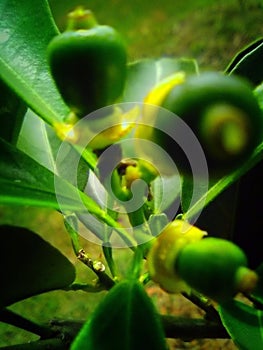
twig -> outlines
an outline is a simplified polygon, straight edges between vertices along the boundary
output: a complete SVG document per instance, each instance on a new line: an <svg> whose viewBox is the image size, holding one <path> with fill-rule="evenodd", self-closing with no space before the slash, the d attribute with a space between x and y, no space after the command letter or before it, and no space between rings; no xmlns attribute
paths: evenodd
<svg viewBox="0 0 263 350"><path fill-rule="evenodd" d="M89 293L96 293L105 290L105 287L100 284L94 284L94 285L86 283L80 283L77 282L73 283L67 287L63 288L64 291L81 291L79 290Z"/></svg>
<svg viewBox="0 0 263 350"><path fill-rule="evenodd" d="M57 334L51 328L43 325L40 325L19 315L12 311L8 309L4 309L0 311L0 321L18 327L18 328L23 329L39 336L43 339L54 337Z"/></svg>
<svg viewBox="0 0 263 350"><path fill-rule="evenodd" d="M115 284L114 280L110 278L111 277L107 275L105 271L105 267L102 262L98 261L94 261L91 259L89 257L83 249L81 249L78 253L78 254L77 258L92 270L97 276L101 285L102 285L108 290L112 288Z"/></svg>
<svg viewBox="0 0 263 350"><path fill-rule="evenodd" d="M69 214L65 217L64 222L65 226L70 236L74 252L77 258L92 270L97 276L99 280L100 284L98 285L80 285L72 284L67 290L71 290L75 288L74 290L80 289L88 291L88 292L97 290L108 289L112 288L115 283L105 272L105 266L99 261L94 261L90 259L88 255L80 246L78 230L78 225L77 220L75 214ZM113 262L112 256L110 256L111 252L105 248L104 251L105 254L105 250L108 254L107 258L110 263L111 272L115 272Z"/></svg>
<svg viewBox="0 0 263 350"><path fill-rule="evenodd" d="M215 321L219 321L220 319L218 312L216 310L212 304L210 300L193 292L189 293L191 294L183 293L182 294L182 295L204 311L205 311L206 315L205 316L207 320Z"/></svg>
<svg viewBox="0 0 263 350"><path fill-rule="evenodd" d="M69 345L65 347L65 341L64 343L62 339L55 338L51 338L53 339L40 340L31 342L24 344L15 345L11 346L3 347L0 348L2 350L45 350L49 349L56 350L64 350L69 349Z"/></svg>
<svg viewBox="0 0 263 350"><path fill-rule="evenodd" d="M193 319L163 315L161 318L165 332L166 338L179 338L185 341L190 341L196 339L205 339L203 338L215 339L220 338L225 339L229 339L230 337L223 326L221 322L210 321L203 319L199 318Z"/></svg>
<svg viewBox="0 0 263 350"><path fill-rule="evenodd" d="M186 341L190 341L196 339L229 339L230 337L223 326L221 322L211 321L199 318L192 319L167 315L160 315L161 321L163 325L164 331L167 338L177 338ZM70 344L76 336L81 328L84 324L84 321L65 321L61 320L59 321L51 321L52 328L59 334L59 338L52 338L52 339L36 341L26 344L10 346L1 348L3 350L42 350L46 349L59 350L61 349L66 350L70 348Z"/></svg>

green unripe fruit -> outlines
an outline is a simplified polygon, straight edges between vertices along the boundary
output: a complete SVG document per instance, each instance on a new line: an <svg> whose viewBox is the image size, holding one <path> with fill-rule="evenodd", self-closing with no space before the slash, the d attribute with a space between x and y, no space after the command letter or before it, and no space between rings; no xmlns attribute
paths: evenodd
<svg viewBox="0 0 263 350"><path fill-rule="evenodd" d="M192 288L203 294L220 302L232 297L238 292L249 292L254 289L257 281L257 276L255 272L247 268L247 259L244 253L238 246L231 242L223 239L209 237L187 245L183 247L176 258L174 267L177 274Z"/></svg>
<svg viewBox="0 0 263 350"><path fill-rule="evenodd" d="M195 176L202 175L206 176L206 165L204 161L204 155L208 165L209 175L216 176L221 176L235 168L247 160L254 149L263 139L263 118L260 108L249 83L235 76L227 76L217 72L207 72L199 75L189 76L178 74L170 81L166 79L153 88L144 102L151 104L145 106L145 111L142 118L143 125L137 127L136 135L137 139L148 139L162 148L172 159L175 164L182 173L187 174L192 172L190 165L193 165L193 161L198 159L199 169L195 169ZM158 168L162 172L170 175L173 171L165 161L153 151L151 146L142 148L139 143L137 153L152 161L158 159ZM152 108L154 104L165 108ZM192 131L195 137L191 136Z"/></svg>
<svg viewBox="0 0 263 350"><path fill-rule="evenodd" d="M183 279L177 273L174 268L174 264L180 251L187 245L200 240L207 233L190 224L185 221L176 219L165 227L153 242L148 254L147 258L149 273L153 281L159 284L161 288L170 293L176 293L184 291L189 291L189 287Z"/></svg>
<svg viewBox="0 0 263 350"><path fill-rule="evenodd" d="M123 41L118 32L111 27L104 25L98 25L91 12L79 8L70 14L69 24L67 30L53 39L48 46L48 59L52 75L59 90L65 102L77 116L83 117L89 113L100 108L114 103L121 94L124 86L126 75L126 49Z"/></svg>
<svg viewBox="0 0 263 350"><path fill-rule="evenodd" d="M263 121L262 114L256 99L253 94L252 88L246 81L234 76L228 76L215 72L209 72L196 76L188 77L184 83L174 87L168 94L163 102L163 106L177 115L185 121L191 128L197 137L205 153L208 164L209 170L220 172L234 168L247 158L258 144L262 141L263 133ZM165 146L165 140L161 139L164 146ZM171 155L176 159L176 154Z"/></svg>

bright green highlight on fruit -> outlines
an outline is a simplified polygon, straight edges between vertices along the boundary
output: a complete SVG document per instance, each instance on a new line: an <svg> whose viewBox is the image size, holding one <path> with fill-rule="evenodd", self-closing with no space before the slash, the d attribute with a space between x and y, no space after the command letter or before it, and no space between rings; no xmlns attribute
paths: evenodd
<svg viewBox="0 0 263 350"><path fill-rule="evenodd" d="M62 96L65 102L78 117L83 117L95 110L113 103L119 98L123 90L126 77L126 65L127 57L125 45L120 35L114 28L104 25L98 25L94 15L89 11L78 8L69 15L68 29L65 32L57 36L50 42L47 52L51 72L58 89Z"/></svg>
<svg viewBox="0 0 263 350"><path fill-rule="evenodd" d="M181 220L175 220L166 226L154 242L148 254L147 258L149 273L153 281L157 282L166 292L174 293L191 290L185 282L176 272L174 268L174 264L181 249L190 243L198 241L204 237L207 233L194 226L191 225L185 221Z"/></svg>

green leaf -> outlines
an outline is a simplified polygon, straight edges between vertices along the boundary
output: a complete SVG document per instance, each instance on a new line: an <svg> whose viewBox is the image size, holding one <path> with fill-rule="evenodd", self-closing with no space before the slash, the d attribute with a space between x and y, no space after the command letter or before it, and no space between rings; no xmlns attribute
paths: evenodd
<svg viewBox="0 0 263 350"><path fill-rule="evenodd" d="M230 300L232 301L220 305L219 310L220 316L222 320L223 324L231 337L241 350L261 350L263 342L263 311L261 310L255 309L241 302L234 300Z"/></svg>
<svg viewBox="0 0 263 350"><path fill-rule="evenodd" d="M4 138L7 141L15 144L22 124L23 118L26 112L26 106L8 86L0 79L0 118L1 122L0 137Z"/></svg>
<svg viewBox="0 0 263 350"><path fill-rule="evenodd" d="M36 234L25 228L4 225L0 227L0 277L1 281L0 296L0 308L40 293L62 288L71 284L75 278L75 269L71 262L55 248Z"/></svg>
<svg viewBox="0 0 263 350"><path fill-rule="evenodd" d="M78 178L78 189L83 190L87 182L89 172L89 168L87 164L74 148L69 146L63 157L63 161L60 161L58 167L57 155L62 142L57 136L54 130L30 110L29 109L25 116L21 131L18 139L17 146L18 148L36 161L51 171L58 174L66 179L72 179L76 170L72 165L72 160L77 158L78 162L77 174Z"/></svg>
<svg viewBox="0 0 263 350"><path fill-rule="evenodd" d="M162 213L172 205L176 200L180 200L181 188L181 178L178 174L168 177L162 176L164 177L158 177L152 182L151 187L153 193L154 199L154 213ZM172 213L173 215L176 213Z"/></svg>
<svg viewBox="0 0 263 350"><path fill-rule="evenodd" d="M160 214L154 214L149 217L148 224L150 228L151 232L153 236L157 236L161 233L164 228L169 222L168 218L167 217L164 213Z"/></svg>
<svg viewBox="0 0 263 350"><path fill-rule="evenodd" d="M123 227L108 214L91 198L87 196L76 188L74 184L70 183L64 179L57 176L25 154L6 142L0 139L0 204L24 205L28 205L44 207L48 207L60 210L64 213L68 211L74 211L85 214L89 217L93 214L95 222L94 225L99 221L105 223L114 229L128 246L136 246L136 242Z"/></svg>
<svg viewBox="0 0 263 350"><path fill-rule="evenodd" d="M188 74L196 74L198 70L197 64L195 60L191 59L186 59L162 58L158 60L150 59L146 59L138 61L134 63L130 64L128 71L128 75L123 97L123 102L142 102L151 89L160 81L168 76L180 71L183 71Z"/></svg>
<svg viewBox="0 0 263 350"><path fill-rule="evenodd" d="M83 210L83 203L79 200L75 200L78 196L78 190L73 186L61 178L58 177L22 152L0 139L0 186L1 190L0 195L0 203L5 204L11 204L15 205L20 204L54 208L55 209L60 209L57 198L58 195L61 201L63 199L64 210ZM54 184L56 178L56 189Z"/></svg>
<svg viewBox="0 0 263 350"><path fill-rule="evenodd" d="M263 66L262 62L263 56L263 38L260 38L247 46L240 51L233 59L228 66L225 71L226 74L234 74L242 76L250 81L256 86L263 81Z"/></svg>
<svg viewBox="0 0 263 350"><path fill-rule="evenodd" d="M181 203L182 209L184 213L196 203L200 201L204 200L204 195L206 194L209 185L207 179L198 178L198 177L194 179L192 177L185 175L184 177L183 175L182 188L182 192L181 197L182 195Z"/></svg>
<svg viewBox="0 0 263 350"><path fill-rule="evenodd" d="M147 295L141 284L136 281L130 280L125 280L116 285L106 296L85 324L71 346L71 350L77 350L81 349L90 350L114 350L118 349L125 350L144 350L146 346L150 350L158 350L167 349L163 330L158 316L150 299Z"/></svg>
<svg viewBox="0 0 263 350"><path fill-rule="evenodd" d="M18 140L16 145L18 149L25 153L32 158L37 162L53 172L57 171L55 170L55 161L51 147L49 138L47 132L47 124L29 109L26 114L24 120Z"/></svg>
<svg viewBox="0 0 263 350"><path fill-rule="evenodd" d="M47 61L46 49L49 42L58 32L53 20L48 4L47 0L22 1L12 0L2 0L0 3L1 27L0 50L0 66L1 78L16 92L35 113L39 115L50 124L61 120L69 111L59 94L51 77Z"/></svg>

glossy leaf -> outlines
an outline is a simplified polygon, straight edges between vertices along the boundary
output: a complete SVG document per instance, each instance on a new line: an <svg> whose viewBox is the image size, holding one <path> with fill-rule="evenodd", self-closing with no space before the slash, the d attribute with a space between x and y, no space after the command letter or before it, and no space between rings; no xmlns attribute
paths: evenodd
<svg viewBox="0 0 263 350"><path fill-rule="evenodd" d="M135 246L136 242L118 222L117 222L108 214L91 198L87 196L76 188L74 184L70 183L63 178L57 176L25 154L9 144L0 139L0 204L24 205L28 205L44 207L48 207L60 210L64 212L71 211L75 211L79 213L85 213L93 216L100 221L115 229L128 246Z"/></svg>
<svg viewBox="0 0 263 350"><path fill-rule="evenodd" d="M0 308L11 304L34 295L52 290L63 288L71 284L75 278L75 269L71 262L55 248L36 234L25 228L4 225L0 227L0 277L1 281L0 296Z"/></svg>
<svg viewBox="0 0 263 350"><path fill-rule="evenodd" d="M198 68L195 60L189 59L162 58L158 60L150 59L146 59L130 64L128 74L125 90L124 91L123 102L142 102L151 89L160 81L168 76L180 71L183 71L188 74L197 74Z"/></svg>
<svg viewBox="0 0 263 350"><path fill-rule="evenodd" d="M204 200L204 194L205 196L208 189L209 184L207 179L198 178L194 179L193 183L193 178L189 176L185 176L183 177L182 186L182 195L181 193L182 199L181 204L183 212L187 212L196 202Z"/></svg>
<svg viewBox="0 0 263 350"><path fill-rule="evenodd" d="M71 346L71 350L77 350L81 349L90 350L114 350L118 349L125 350L142 350L146 347L152 350L158 350L167 349L163 330L158 316L150 299L141 285L137 281L127 280L119 283L109 292L85 324Z"/></svg>
<svg viewBox="0 0 263 350"><path fill-rule="evenodd" d="M263 343L263 311L261 310L255 309L241 302L234 300L230 301L230 302L220 305L219 311L223 324L231 337L241 350L261 350Z"/></svg>
<svg viewBox="0 0 263 350"><path fill-rule="evenodd" d="M56 173L55 159L51 148L50 141L48 136L46 127L46 123L36 115L30 110L28 110L25 116L24 120L18 140L17 145L18 148L39 163L51 171Z"/></svg>
<svg viewBox="0 0 263 350"><path fill-rule="evenodd" d="M50 207L56 209L60 209L57 199L57 195L63 198L64 208L68 208L68 210L84 210L79 200L73 200L78 197L77 189L63 179L58 177L22 152L0 139L0 202L3 204L11 204L15 205L19 204L24 205L32 205L44 207ZM55 178L57 182L57 186L55 189L54 182Z"/></svg>
<svg viewBox="0 0 263 350"><path fill-rule="evenodd" d="M16 143L18 135L22 124L23 118L26 112L26 106L16 94L0 79L0 120L1 122L0 137L4 138L7 142Z"/></svg>
<svg viewBox="0 0 263 350"><path fill-rule="evenodd" d="M72 161L76 160L78 165L77 173L78 181L78 189L83 190L87 182L89 171L88 165L73 147L68 146L63 158L63 161L57 162L57 155L62 142L57 136L54 130L30 110L29 109L25 116L24 120L18 140L17 145L18 148L44 167L66 179L73 179L76 172L76 168L72 166Z"/></svg>
<svg viewBox="0 0 263 350"><path fill-rule="evenodd" d="M225 73L230 74L234 74L242 76L250 81L256 86L263 81L263 67L262 63L263 55L263 38L260 38L243 49L235 56L226 69Z"/></svg>
<svg viewBox="0 0 263 350"><path fill-rule="evenodd" d="M157 236L161 233L164 228L169 222L168 218L167 217L164 213L160 214L154 214L149 217L148 225L149 225L151 232L153 236Z"/></svg>
<svg viewBox="0 0 263 350"><path fill-rule="evenodd" d="M168 177L158 177L153 181L151 185L154 197L154 213L161 213L167 210L173 205L174 209L172 215L173 216L178 208L180 200L181 188L181 181L180 177L176 173L176 175Z"/></svg>
<svg viewBox="0 0 263 350"><path fill-rule="evenodd" d="M49 42L58 32L53 20L48 4L47 0L22 1L10 0L2 0L0 3L1 29L0 52L0 67L1 77L25 102L29 107L49 123L52 124L56 121L60 121L68 113L68 109L65 105L60 96L50 75L46 55L46 49Z"/></svg>

